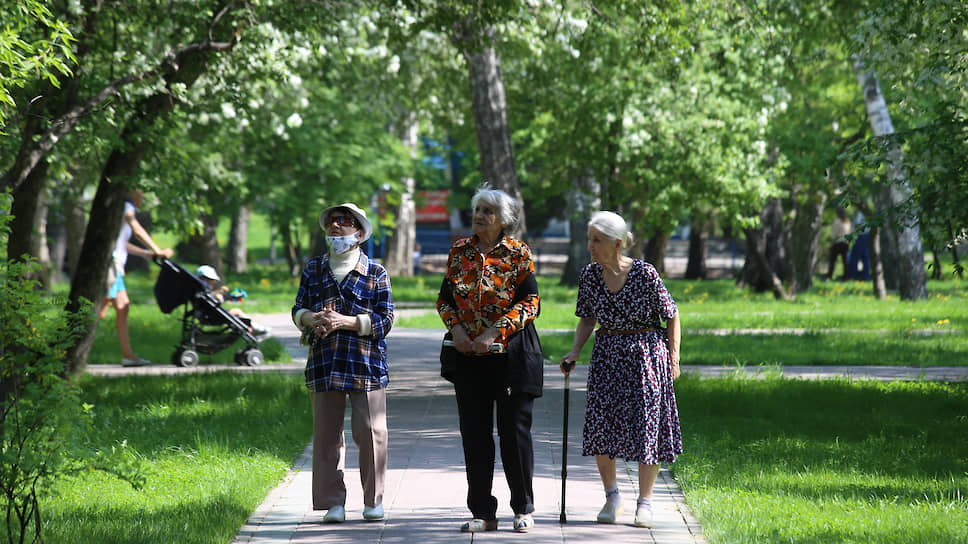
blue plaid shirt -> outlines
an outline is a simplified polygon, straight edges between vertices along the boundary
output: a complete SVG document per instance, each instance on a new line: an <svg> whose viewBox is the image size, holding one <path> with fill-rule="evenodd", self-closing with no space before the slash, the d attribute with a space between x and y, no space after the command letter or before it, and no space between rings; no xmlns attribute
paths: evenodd
<svg viewBox="0 0 968 544"><path fill-rule="evenodd" d="M371 260L362 252L356 267L348 273L341 283L337 283L329 265L329 256L315 257L305 267L292 311L293 318L301 308L316 312L329 308L345 315L369 314L372 328L371 336L361 336L355 331L338 330L321 339L309 328L303 331L303 337L309 341L310 347L305 373L306 386L313 391L347 391L362 392L385 388L388 384L388 369L386 355L386 337L393 324L393 302L389 277L383 266Z"/></svg>

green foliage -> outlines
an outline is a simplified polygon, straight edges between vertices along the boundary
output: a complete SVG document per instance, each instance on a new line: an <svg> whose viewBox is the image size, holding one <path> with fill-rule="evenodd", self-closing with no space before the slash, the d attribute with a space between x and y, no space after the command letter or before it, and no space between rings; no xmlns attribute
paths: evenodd
<svg viewBox="0 0 968 544"><path fill-rule="evenodd" d="M899 150L904 156L899 177L912 187L913 193L894 210L887 210L874 220L884 222L917 222L929 245L937 250L948 249L963 242L963 233L968 226L968 169L965 158L968 154L968 69L964 53L968 45L968 38L963 31L968 20L968 8L963 1L931 0L924 2L900 2L874 3L850 36L851 52L866 63L881 81L881 89L888 99L896 134L853 145L844 158L850 168L848 181L878 190L897 182L888 174Z"/></svg>
<svg viewBox="0 0 968 544"><path fill-rule="evenodd" d="M708 380L687 376L676 382L685 451L673 467L676 477L711 543L842 542L914 543L965 542L968 508L964 492L968 486L968 422L964 408L968 402L968 384L956 383L850 381L846 380L806 381L775 378L760 379L735 378Z"/></svg>
<svg viewBox="0 0 968 544"><path fill-rule="evenodd" d="M6 135L6 119L24 105L16 103L13 90L30 85L34 80L43 80L55 87L60 87L59 77L72 75L70 64L75 60L71 48L75 41L67 24L57 19L46 4L39 0L20 0L12 3L6 2L0 9L0 18L3 22L3 27L0 31L0 135Z"/></svg>
<svg viewBox="0 0 968 544"><path fill-rule="evenodd" d="M10 200L9 193L4 192L0 204L0 294L0 320L5 324L0 329L0 489L4 523L2 538L8 542L21 542L39 537L43 517L39 502L47 494L50 483L64 473L75 458L68 448L75 428L83 418L76 389L64 376L64 353L80 327L78 321L59 307L51 305L39 290L36 282L22 279L38 269L36 263L6 260Z"/></svg>

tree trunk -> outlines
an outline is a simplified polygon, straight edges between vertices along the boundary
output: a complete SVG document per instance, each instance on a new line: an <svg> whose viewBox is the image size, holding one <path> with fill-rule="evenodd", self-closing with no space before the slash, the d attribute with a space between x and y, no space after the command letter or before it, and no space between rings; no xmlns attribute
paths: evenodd
<svg viewBox="0 0 968 544"><path fill-rule="evenodd" d="M53 283L59 283L65 281L65 271L68 248L68 237L65 214L66 210L59 213L48 207L47 212L46 230L49 242L49 246L48 250L50 255L52 279Z"/></svg>
<svg viewBox="0 0 968 544"><path fill-rule="evenodd" d="M20 261L27 257L39 257L35 252L37 235L35 230L40 201L44 188L48 163L44 159L33 169L24 181L14 192L10 213L12 217L7 245L7 259ZM36 276L30 279L39 280Z"/></svg>
<svg viewBox="0 0 968 544"><path fill-rule="evenodd" d="M654 262L647 257L645 249L650 242L650 234L647 229L647 225L644 219L646 212L645 208L639 207L623 216L632 235L632 245L627 251L628 256L635 259L642 259L648 261L654 265L661 275L663 264ZM623 214L622 206L616 206L611 209L616 210L616 213ZM662 250L664 255L664 247Z"/></svg>
<svg viewBox="0 0 968 544"><path fill-rule="evenodd" d="M416 208L414 199L415 189L415 180L411 175L401 179L403 186L400 203L393 208L395 220L395 225L387 238L387 245L384 265L391 276L412 277L414 270L414 256L416 236ZM401 142L410 152L411 156L415 161L418 153L418 124L415 116L412 112L405 116L402 128Z"/></svg>
<svg viewBox="0 0 968 544"><path fill-rule="evenodd" d="M685 273L685 279L706 279L708 274L707 267L708 243L707 221L699 220L694 218L691 222L687 262Z"/></svg>
<svg viewBox="0 0 968 544"><path fill-rule="evenodd" d="M287 219L279 224L279 232L284 245L286 262L292 277L300 277L302 273L302 260L301 249L298 239L292 235L292 228Z"/></svg>
<svg viewBox="0 0 968 544"><path fill-rule="evenodd" d="M669 233L664 231L656 230L649 239L647 245L647 251L643 259L652 264L660 276L665 276L665 256L669 238Z"/></svg>
<svg viewBox="0 0 968 544"><path fill-rule="evenodd" d="M793 297L783 288L781 275L784 267L785 254L783 229L782 204L779 199L774 198L767 202L761 214L761 227L757 229L743 229L747 239L745 260L739 283L749 286L757 292L772 291L776 297L788 300Z"/></svg>
<svg viewBox="0 0 968 544"><path fill-rule="evenodd" d="M814 191L807 198L797 204L797 210L792 226L791 249L794 273L795 288L797 292L802 292L811 288L816 264L820 250L820 243L823 211L827 195L819 191Z"/></svg>
<svg viewBox="0 0 968 544"><path fill-rule="evenodd" d="M752 229L744 229L747 240L747 262L756 269L756 276L761 285L765 285L767 287L757 290L761 291L770 290L773 294L775 298L783 300L793 300L793 297L786 292L780 279L775 273L768 257L763 249L765 238L762 232ZM752 258L752 263L749 262Z"/></svg>
<svg viewBox="0 0 968 544"><path fill-rule="evenodd" d="M947 226L949 242L948 243L952 254L954 274L961 280L963 277L963 272L959 257L958 248L958 244L951 221L949 219Z"/></svg>
<svg viewBox="0 0 968 544"><path fill-rule="evenodd" d="M923 251L917 219L900 218L901 228L896 234L896 246L899 259L897 268L898 288L902 300L915 300L927 298L926 277ZM875 136L881 137L893 134L894 128L876 76L867 70L860 60L856 59L853 66L863 93L868 116ZM902 166L902 150L897 145L892 143L887 155L886 167L891 184L885 190L884 198L892 209L911 199L913 192L905 176Z"/></svg>
<svg viewBox="0 0 968 544"><path fill-rule="evenodd" d="M85 207L82 201L83 197L81 194L76 197L66 197L63 201L63 212L67 233L67 268L70 278L73 279L77 269L83 243L86 224Z"/></svg>
<svg viewBox="0 0 968 544"><path fill-rule="evenodd" d="M871 277L874 297L880 300L886 299L887 293L886 284L884 276L884 269L881 257L881 246L880 227L870 227L869 245L871 268Z"/></svg>
<svg viewBox="0 0 968 544"><path fill-rule="evenodd" d="M506 97L501 72L501 59L494 47L494 34L491 28L480 29L472 19L465 19L454 38L464 55L468 65L472 106L475 122L483 181L507 193L520 204L520 221L518 232L512 234L523 237L527 232L522 196L516 168L507 115Z"/></svg>
<svg viewBox="0 0 968 544"><path fill-rule="evenodd" d="M109 158L91 206L91 212L78 260L85 266L78 266L72 278L70 293L66 307L67 311L81 316L81 321L85 326L85 330L69 348L66 355L67 373L73 376L82 373L86 367L87 358L95 338L97 322L92 306L86 314L79 314L86 300L96 305L104 296L105 284L113 250L122 223L125 199L128 189L121 181L111 182L116 172L121 179L126 162L123 156L135 150L123 151L116 148Z"/></svg>
<svg viewBox="0 0 968 544"><path fill-rule="evenodd" d="M592 175L583 177L575 177L572 181L573 190L567 193L566 215L569 219L570 235L568 246L568 256L561 277L560 283L564 285L577 286L581 269L591 261L587 246L587 226L591 213L598 208L599 202L596 195L598 187Z"/></svg>
<svg viewBox="0 0 968 544"><path fill-rule="evenodd" d="M870 263L871 265L870 275L872 283L873 296L879 300L884 300L886 297L886 285L884 275L884 268L882 262L882 258L880 228L873 225L868 225L868 243ZM858 203L859 210L868 218L873 217L873 211L864 200Z"/></svg>
<svg viewBox="0 0 968 544"><path fill-rule="evenodd" d="M231 225L227 251L227 262L228 270L234 273L243 273L247 271L247 245L248 231L252 213L252 206L248 204L239 205L237 212L233 215Z"/></svg>
<svg viewBox="0 0 968 544"><path fill-rule="evenodd" d="M211 266L216 269L220 276L224 276L224 265L217 237L218 218L210 214L204 214L199 218L203 226L201 232L197 232L191 236L190 241L193 251L197 256L197 262Z"/></svg>

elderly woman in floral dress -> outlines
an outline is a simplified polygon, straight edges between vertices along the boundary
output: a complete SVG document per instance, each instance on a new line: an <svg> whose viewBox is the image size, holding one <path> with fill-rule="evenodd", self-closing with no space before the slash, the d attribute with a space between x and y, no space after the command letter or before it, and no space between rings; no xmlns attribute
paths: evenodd
<svg viewBox="0 0 968 544"><path fill-rule="evenodd" d="M593 262L585 266L580 276L576 314L579 318L571 351L562 358L562 372L570 371L582 348L594 331L595 337L588 376L582 455L595 456L607 499L597 518L599 523L614 523L624 510L617 483L616 457L638 462L639 495L633 524L642 527L652 527L652 492L661 462L673 462L682 451L681 431L673 383L679 376L680 323L676 305L654 267L648 263L622 254L632 241L625 220L613 212L601 211L593 214L588 227L588 245Z"/></svg>

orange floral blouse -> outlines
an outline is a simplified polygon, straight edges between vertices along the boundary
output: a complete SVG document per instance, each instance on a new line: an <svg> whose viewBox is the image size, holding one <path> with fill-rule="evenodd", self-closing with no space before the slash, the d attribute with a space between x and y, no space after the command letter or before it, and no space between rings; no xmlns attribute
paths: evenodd
<svg viewBox="0 0 968 544"><path fill-rule="evenodd" d="M508 337L523 327L537 316L539 305L539 296L535 293L512 305L515 295L515 289L534 269L530 248L522 241L505 236L498 245L484 256L477 249L477 235L455 241L449 254L444 282L450 285L456 307L445 301L443 296L438 295L437 310L449 330L459 325L463 326L472 340L489 327L494 326L502 332L496 340L506 346Z"/></svg>

